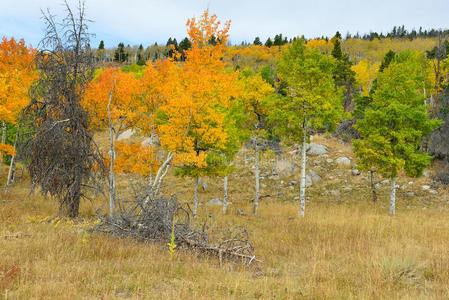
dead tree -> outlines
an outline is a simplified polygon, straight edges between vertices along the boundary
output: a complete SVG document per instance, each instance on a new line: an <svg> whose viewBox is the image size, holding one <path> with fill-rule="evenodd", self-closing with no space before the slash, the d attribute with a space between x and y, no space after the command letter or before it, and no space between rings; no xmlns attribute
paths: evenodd
<svg viewBox="0 0 449 300"><path fill-rule="evenodd" d="M42 12L46 28L45 35L39 45L40 50L36 58L36 65L40 72L41 76L31 89L31 102L25 110L26 117L33 120L36 129L28 144L26 155L29 163L28 167L33 185L38 185L44 195L50 194L59 200L59 214L71 217L78 217L80 200L85 194L85 187L89 186L88 181L94 179L94 166L98 166L102 169L102 160L89 129L90 123L88 113L80 104L85 91L93 75L95 62L89 46L88 20L86 19L84 3L80 2L77 11L73 11L65 1L66 16L61 22L57 22L49 10Z"/></svg>

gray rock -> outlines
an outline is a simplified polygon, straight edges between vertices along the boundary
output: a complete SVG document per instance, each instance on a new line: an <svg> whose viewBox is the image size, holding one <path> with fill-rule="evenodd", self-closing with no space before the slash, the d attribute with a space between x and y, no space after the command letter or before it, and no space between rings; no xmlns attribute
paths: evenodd
<svg viewBox="0 0 449 300"><path fill-rule="evenodd" d="M326 146L318 144L312 143L308 144L306 144L306 152L308 155L315 156L327 154L327 150Z"/></svg>
<svg viewBox="0 0 449 300"><path fill-rule="evenodd" d="M351 192L353 189L350 187L343 187L343 190L347 192Z"/></svg>
<svg viewBox="0 0 449 300"><path fill-rule="evenodd" d="M403 185L399 187L403 190L405 190L409 187L407 185Z"/></svg>
<svg viewBox="0 0 449 300"><path fill-rule="evenodd" d="M410 197L416 196L414 195L416 194L412 191L408 192L405 194Z"/></svg>
<svg viewBox="0 0 449 300"><path fill-rule="evenodd" d="M429 192L429 193L433 195L438 195L438 191L436 190L431 189L427 191Z"/></svg>
<svg viewBox="0 0 449 300"><path fill-rule="evenodd" d="M310 175L306 175L305 186L307 187L311 187L313 182L311 177Z"/></svg>
<svg viewBox="0 0 449 300"><path fill-rule="evenodd" d="M298 183L298 181L294 180L292 180L288 183L291 185L297 185Z"/></svg>
<svg viewBox="0 0 449 300"><path fill-rule="evenodd" d="M381 184L389 184L390 182L390 180L388 179L384 179L386 180L381 181Z"/></svg>
<svg viewBox="0 0 449 300"><path fill-rule="evenodd" d="M335 160L335 161L337 164L345 166L349 166L351 163L350 159L346 157L340 157Z"/></svg>
<svg viewBox="0 0 449 300"><path fill-rule="evenodd" d="M159 137L157 134L155 134L151 137L147 137L140 143L144 146L160 146Z"/></svg>
<svg viewBox="0 0 449 300"><path fill-rule="evenodd" d="M381 190L382 184L381 183L377 183L376 185L375 183L375 189L379 190L380 188Z"/></svg>
<svg viewBox="0 0 449 300"><path fill-rule="evenodd" d="M329 158L327 158L326 161L328 163L332 163L335 161L333 159Z"/></svg>
<svg viewBox="0 0 449 300"><path fill-rule="evenodd" d="M429 177L430 175L430 171L424 171L423 174L425 177Z"/></svg>
<svg viewBox="0 0 449 300"><path fill-rule="evenodd" d="M275 168L276 173L281 177L288 177L298 173L298 166L295 164L288 161L288 160L283 159L277 161Z"/></svg>
<svg viewBox="0 0 449 300"><path fill-rule="evenodd" d="M351 172L353 176L357 176L361 174L361 172L357 169L352 169L352 172Z"/></svg>
<svg viewBox="0 0 449 300"><path fill-rule="evenodd" d="M340 196L341 194L342 193L338 190L330 190L330 195L335 196Z"/></svg>
<svg viewBox="0 0 449 300"><path fill-rule="evenodd" d="M321 178L315 171L311 170L309 170L308 174L307 174L310 178L312 182L318 182L322 179ZM306 180L307 182L307 179Z"/></svg>
<svg viewBox="0 0 449 300"><path fill-rule="evenodd" d="M429 185L423 185L422 187L423 188L421 189L425 191L430 189L432 187Z"/></svg>
<svg viewBox="0 0 449 300"><path fill-rule="evenodd" d="M208 206L220 206L222 205L222 201L216 198L214 198L212 199L205 204Z"/></svg>
<svg viewBox="0 0 449 300"><path fill-rule="evenodd" d="M131 138L132 135L134 135L135 131L131 129L129 129L125 131L121 133L120 133L117 139L117 141L119 141Z"/></svg>

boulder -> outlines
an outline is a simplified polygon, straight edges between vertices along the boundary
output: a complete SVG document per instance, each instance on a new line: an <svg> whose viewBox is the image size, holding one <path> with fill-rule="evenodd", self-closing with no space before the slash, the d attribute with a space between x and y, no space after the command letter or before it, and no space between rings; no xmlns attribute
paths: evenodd
<svg viewBox="0 0 449 300"><path fill-rule="evenodd" d="M287 160L283 159L279 160L278 160L275 166L275 172L281 177L288 177L298 173L298 167L296 164L292 163Z"/></svg>
<svg viewBox="0 0 449 300"><path fill-rule="evenodd" d="M427 191L429 192L429 193L433 195L438 195L438 191L436 190L431 189Z"/></svg>
<svg viewBox="0 0 449 300"><path fill-rule="evenodd" d="M336 190L330 190L330 195L335 196L340 196L341 194L341 192L340 191L335 189Z"/></svg>
<svg viewBox="0 0 449 300"><path fill-rule="evenodd" d="M321 180L321 177L314 171L313 170L309 170L307 175L306 178L306 182L307 180L307 176L309 176L312 182L317 182Z"/></svg>
<svg viewBox="0 0 449 300"><path fill-rule="evenodd" d="M422 188L423 191L429 190L431 187L430 185L423 185Z"/></svg>
<svg viewBox="0 0 449 300"><path fill-rule="evenodd" d="M120 133L117 139L117 141L119 141L131 138L132 135L134 135L135 131L131 129L129 129L125 131L121 133Z"/></svg>
<svg viewBox="0 0 449 300"><path fill-rule="evenodd" d="M351 163L350 159L346 157L340 157L335 160L335 161L337 164L345 166L349 166Z"/></svg>
<svg viewBox="0 0 449 300"><path fill-rule="evenodd" d="M200 177L199 182L199 184L203 190L204 191L208 192L206 191L208 191L208 186L206 182L202 179Z"/></svg>
<svg viewBox="0 0 449 300"><path fill-rule="evenodd" d="M306 144L306 152L308 155L315 156L327 154L327 150L326 146L318 144L312 143L308 144Z"/></svg>

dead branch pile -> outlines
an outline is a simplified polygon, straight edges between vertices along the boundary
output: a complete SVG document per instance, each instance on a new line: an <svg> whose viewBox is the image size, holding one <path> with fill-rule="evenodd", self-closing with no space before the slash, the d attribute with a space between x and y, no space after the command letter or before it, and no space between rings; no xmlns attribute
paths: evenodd
<svg viewBox="0 0 449 300"><path fill-rule="evenodd" d="M216 256L221 264L224 259L249 265L255 262L261 262L254 256L254 249L246 229L241 227L219 228L214 225L212 216L196 216L194 220L188 204L181 204L174 198L159 197L151 199L146 195L140 195L140 201L133 200L128 202L121 201L120 212L113 217L103 217L99 225L91 231L105 233L123 237L129 237L148 242L161 242L165 244L169 242L173 231L177 248L193 250L198 253Z"/></svg>

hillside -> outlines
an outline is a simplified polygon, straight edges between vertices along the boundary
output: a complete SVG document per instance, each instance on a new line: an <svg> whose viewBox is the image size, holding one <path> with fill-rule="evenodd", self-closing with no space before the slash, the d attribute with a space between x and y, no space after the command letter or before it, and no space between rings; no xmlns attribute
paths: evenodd
<svg viewBox="0 0 449 300"><path fill-rule="evenodd" d="M85 232L96 223L95 210L106 213L105 198L97 196L92 203L84 201L81 206L81 217L73 221L55 219L57 203L36 194L30 196L28 178L16 183L0 202L0 231L2 235L0 251L0 294L3 299L42 298L63 299L72 298L85 299L100 298L117 299L134 298L195 299L237 298L284 299L345 299L349 298L394 299L443 299L448 297L449 265L449 232L447 188L436 186L429 176L416 180L401 175L399 180L397 216L388 216L388 184L381 184L378 191L378 203L373 204L367 174L353 175L354 162L350 146L330 137L315 136L311 142L327 146L327 155L310 156L309 167L316 172L315 179L307 194L306 218L297 218L298 171L290 163L296 164L299 158L286 148L278 158L273 154L266 154L262 160L262 195L271 194L276 196L262 198L257 218L251 215L253 191L252 151L242 148L236 159L236 170L229 180L229 199L232 203L227 215L222 215L220 206L203 206L219 225L242 225L248 229L258 258L264 261L248 268L231 262L220 265L217 259L183 250L177 251L172 259L165 244L151 244ZM194 185L190 179L180 180L172 174L167 179L164 192L177 195L180 201L192 201ZM222 181L218 179L205 179L204 189L200 190L200 202L205 203L213 198L222 198ZM120 191L128 185L131 177L122 175L118 183ZM349 166L337 165L336 160L343 156L352 160ZM280 175L273 172L276 160L284 166Z"/></svg>

